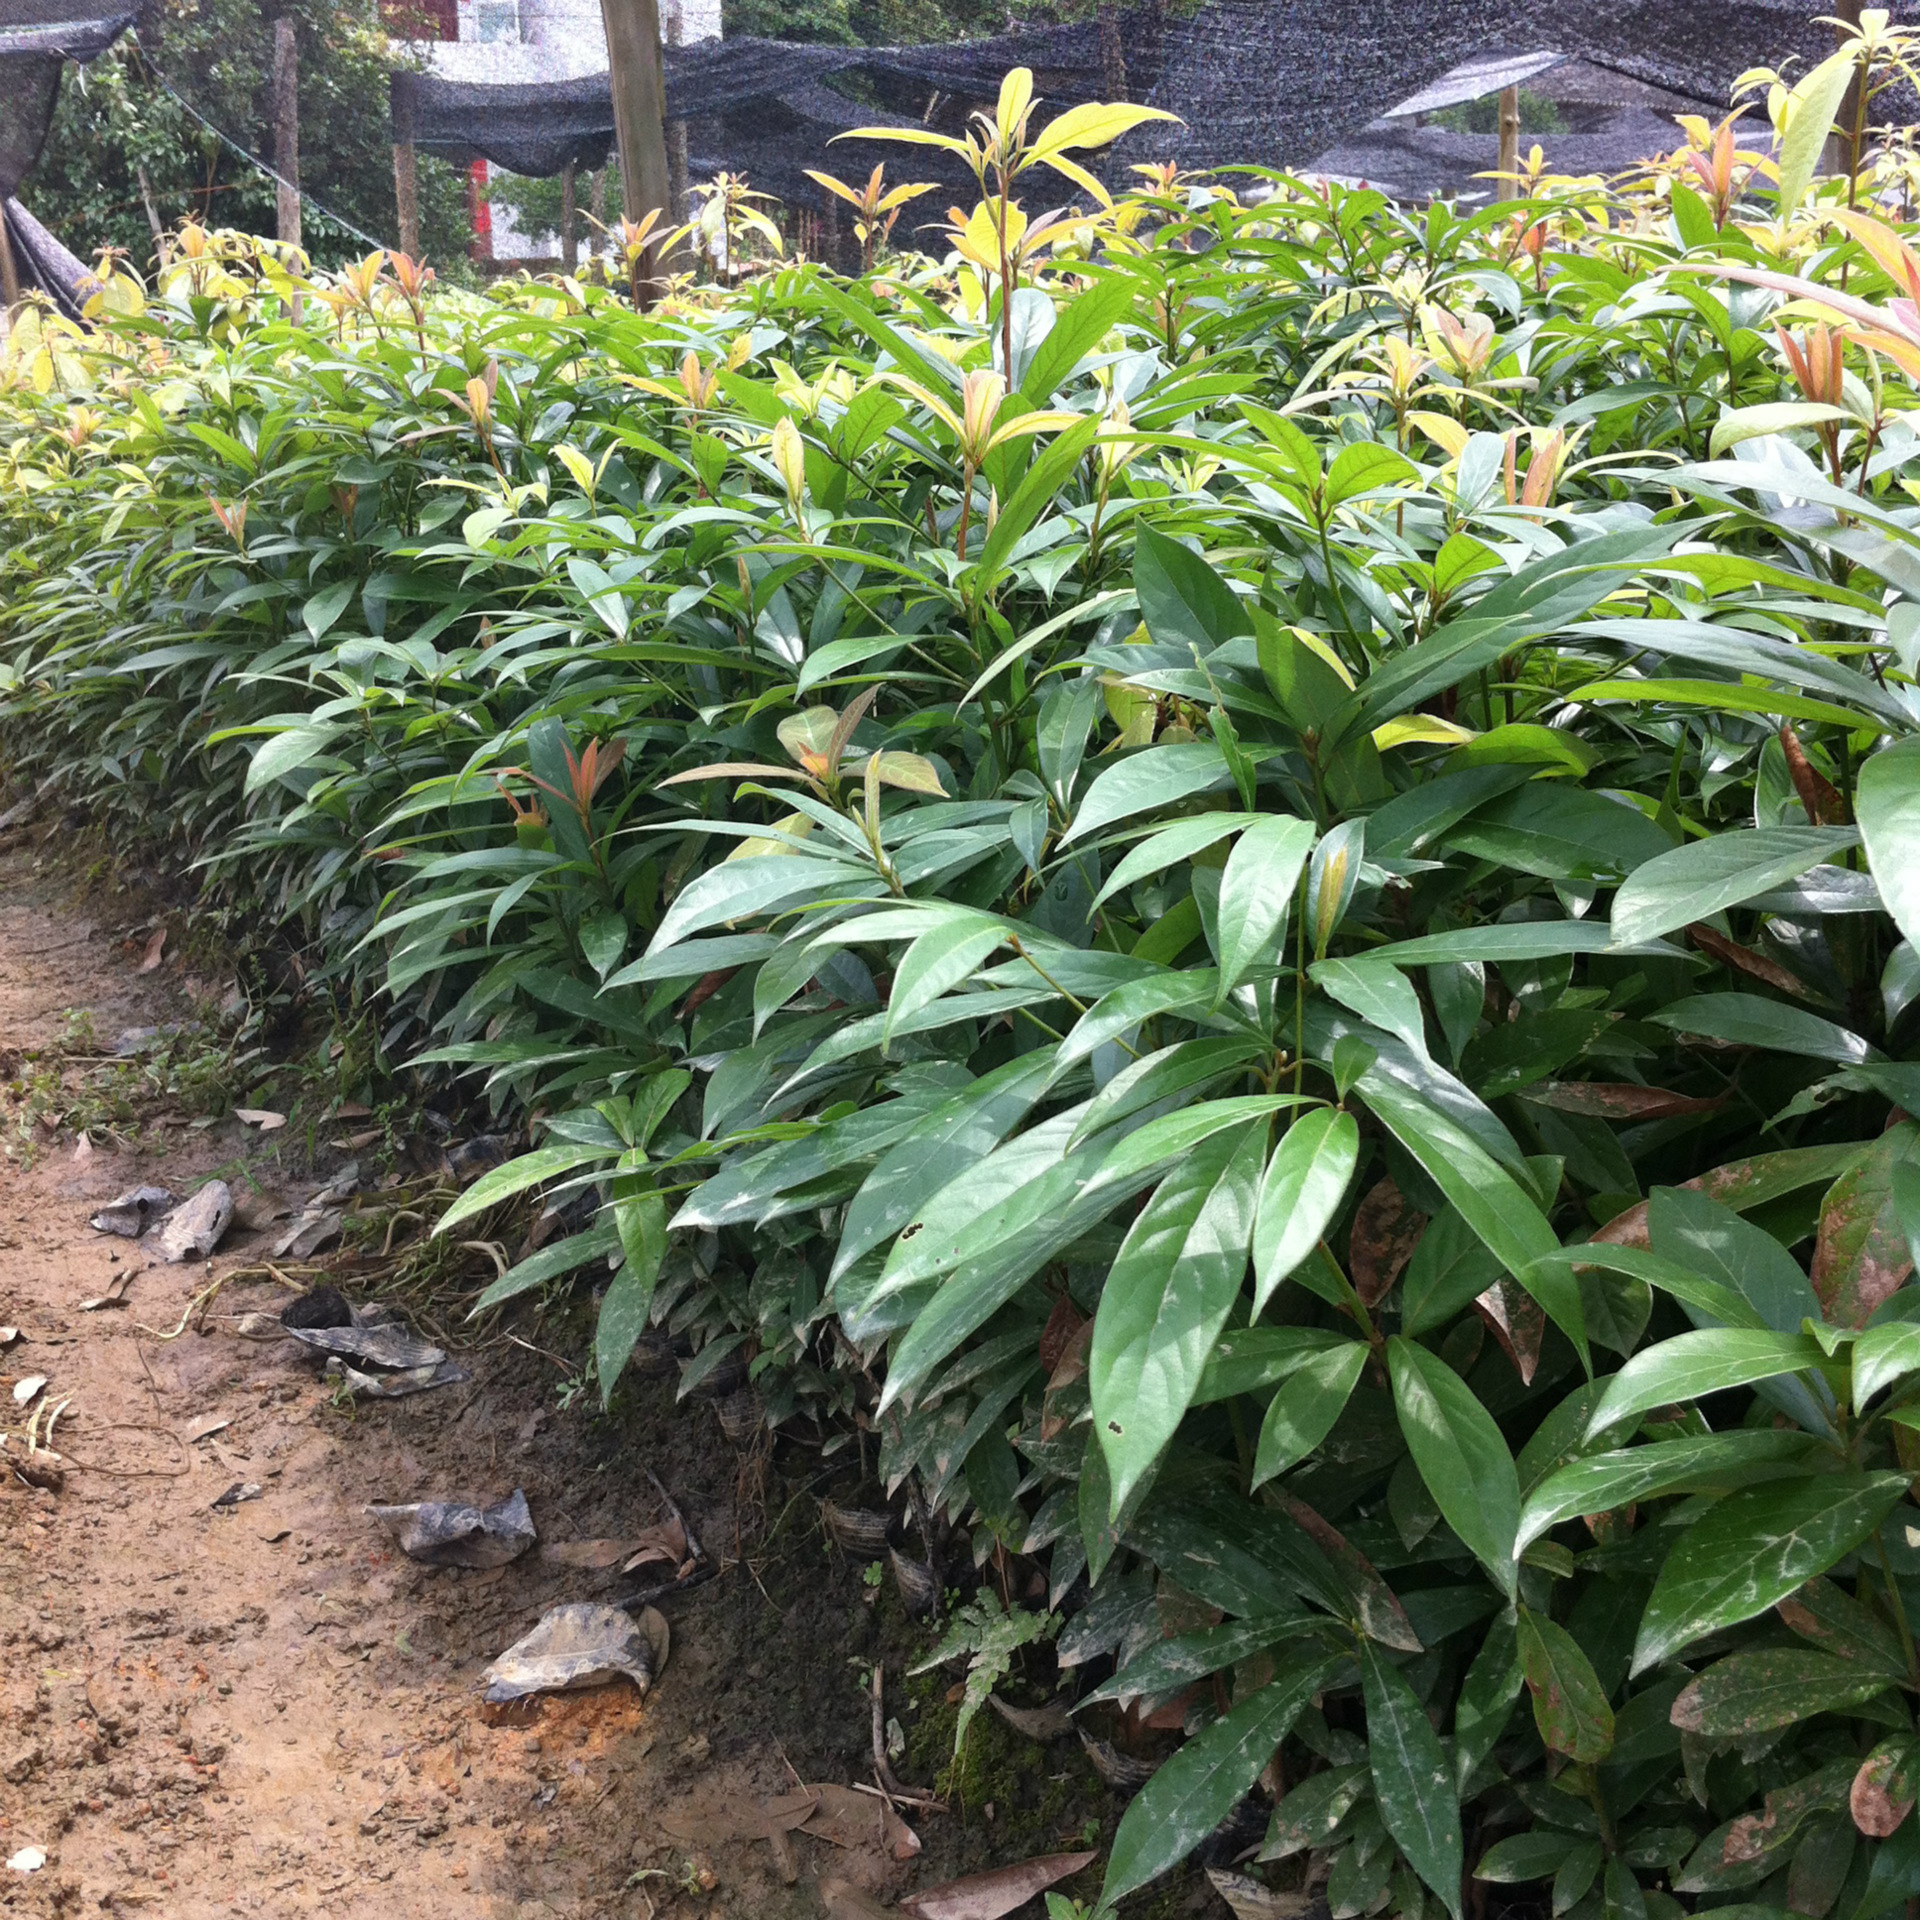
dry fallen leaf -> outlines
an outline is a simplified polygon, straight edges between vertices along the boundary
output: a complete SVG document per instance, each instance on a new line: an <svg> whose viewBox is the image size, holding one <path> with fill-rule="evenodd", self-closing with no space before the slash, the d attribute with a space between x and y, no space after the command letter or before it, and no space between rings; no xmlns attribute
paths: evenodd
<svg viewBox="0 0 1920 1920"><path fill-rule="evenodd" d="M543 1562L584 1570L605 1570L618 1564L631 1547L631 1542L621 1539L594 1538L562 1543L544 1543L538 1555Z"/></svg>
<svg viewBox="0 0 1920 1920"><path fill-rule="evenodd" d="M48 1383L48 1377L41 1375L29 1375L17 1381L13 1389L13 1400L16 1405L24 1406L31 1402Z"/></svg>
<svg viewBox="0 0 1920 1920"><path fill-rule="evenodd" d="M157 970L162 963L168 930L163 926L156 929L149 939L137 968L141 975Z"/></svg>
<svg viewBox="0 0 1920 1920"><path fill-rule="evenodd" d="M192 1442L198 1442L222 1431L231 1425L230 1417L218 1415L208 1415L194 1421L188 1428L188 1439Z"/></svg>
<svg viewBox="0 0 1920 1920"><path fill-rule="evenodd" d="M918 1920L1000 1920L1049 1887L1083 1870L1098 1857L1090 1852L1041 1856L916 1893L901 1903L899 1911Z"/></svg>
<svg viewBox="0 0 1920 1920"><path fill-rule="evenodd" d="M15 1325L0 1326L0 1351L10 1347L20 1338L20 1331Z"/></svg>
<svg viewBox="0 0 1920 1920"><path fill-rule="evenodd" d="M823 1877L818 1884L819 1895L829 1920L894 1920L893 1912L881 1905L871 1894L850 1883L833 1877Z"/></svg>
<svg viewBox="0 0 1920 1920"><path fill-rule="evenodd" d="M1231 1910L1235 1920L1294 1920L1315 1903L1312 1895L1302 1893L1272 1891L1247 1875L1209 1868L1206 1876Z"/></svg>
<svg viewBox="0 0 1920 1920"><path fill-rule="evenodd" d="M287 1124L287 1116L283 1113L265 1109L235 1108L235 1117L246 1124L258 1127L262 1133L278 1130Z"/></svg>

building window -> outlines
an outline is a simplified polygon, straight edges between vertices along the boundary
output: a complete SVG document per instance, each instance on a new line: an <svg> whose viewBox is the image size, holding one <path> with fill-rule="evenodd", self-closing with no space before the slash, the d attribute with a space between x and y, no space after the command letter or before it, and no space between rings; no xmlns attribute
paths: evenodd
<svg viewBox="0 0 1920 1920"><path fill-rule="evenodd" d="M482 43L517 43L522 39L518 0L477 0L475 11L475 38Z"/></svg>

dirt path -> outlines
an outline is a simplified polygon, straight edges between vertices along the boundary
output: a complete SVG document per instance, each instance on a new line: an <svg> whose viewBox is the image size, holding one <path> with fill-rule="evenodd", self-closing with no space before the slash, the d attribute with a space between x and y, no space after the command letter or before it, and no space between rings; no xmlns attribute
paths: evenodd
<svg viewBox="0 0 1920 1920"><path fill-rule="evenodd" d="M614 1597L629 1580L555 1563L543 1549L494 1572L426 1569L404 1558L362 1510L369 1501L528 1495L544 1543L632 1534L658 1517L651 1468L725 1561L741 1464L708 1406L674 1404L672 1377L643 1382L615 1422L555 1405L563 1373L550 1357L508 1345L465 1356L472 1382L398 1402L342 1409L295 1342L240 1338L232 1315L282 1304L272 1284L227 1288L210 1329L163 1341L207 1279L260 1259L267 1237L237 1228L212 1266L169 1267L85 1224L101 1199L144 1180L186 1192L217 1166L255 1201L310 1191L238 1122L160 1132L158 1148L76 1155L71 1138L22 1154L15 1105L0 1171L0 1317L24 1336L0 1357L0 1423L19 1430L12 1383L39 1373L67 1406L55 1442L76 1463L59 1495L0 1480L0 1858L43 1849L39 1872L0 1871L0 1912L362 1916L819 1915L818 1875L837 1874L887 1895L993 1857L995 1834L947 1815L921 1817L928 1852L904 1864L876 1840L838 1849L803 1836L785 1862L752 1829L759 1800L806 1781L868 1779L869 1725L859 1663L889 1632L872 1588L825 1553L809 1495L794 1501L777 1474L764 1505L791 1504L807 1520L705 1586L664 1600L675 1638L665 1677L645 1705L624 1685L548 1702L522 1724L489 1724L475 1690L483 1666L559 1600ZM88 925L16 851L0 856L0 1080L89 1009L98 1035L182 1017L170 966L142 977L118 927ZM133 1265L125 1309L79 1309ZM261 1495L225 1511L213 1504L234 1483L257 1483Z"/></svg>

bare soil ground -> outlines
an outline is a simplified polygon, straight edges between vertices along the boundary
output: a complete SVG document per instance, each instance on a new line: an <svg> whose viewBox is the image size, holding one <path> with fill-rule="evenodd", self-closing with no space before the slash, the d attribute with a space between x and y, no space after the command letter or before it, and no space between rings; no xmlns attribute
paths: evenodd
<svg viewBox="0 0 1920 1920"><path fill-rule="evenodd" d="M820 1455L795 1442L744 1452L725 1440L711 1403L675 1403L673 1374L629 1382L613 1417L556 1402L567 1360L504 1340L464 1355L471 1382L395 1402L341 1406L295 1342L241 1337L237 1315L277 1311L288 1295L269 1280L225 1287L201 1329L170 1335L208 1282L260 1262L270 1235L246 1226L321 1183L291 1129L266 1139L236 1123L144 1128L132 1149L22 1133L0 1098L0 1318L23 1336L0 1355L0 1427L22 1429L14 1382L45 1374L69 1471L64 1492L31 1489L0 1467L0 1858L44 1850L38 1872L0 1871L0 1912L274 1916L802 1916L823 1912L820 1880L831 1875L890 1902L913 1885L1079 1841L1110 1809L1074 1745L1018 1742L988 1714L1005 1781L998 1808L909 1813L925 1851L903 1862L874 1827L841 1846L796 1833L789 1854L755 1831L762 1800L807 1783L872 1780L867 1669L885 1662L889 1710L911 1730L902 1770L926 1789L940 1754L947 1673L908 1687L899 1676L927 1634L824 1544L815 1495L829 1486ZM668 1668L645 1703L625 1682L489 1719L476 1688L483 1667L560 1600L618 1598L633 1582L532 1554L493 1572L423 1568L362 1511L372 1501L493 1500L524 1487L544 1544L631 1535L659 1518L648 1469L669 1488L720 1567L715 1579L660 1601L674 1632ZM87 1009L100 1036L183 1017L173 966L141 974L110 903L79 908L26 850L0 853L0 1082ZM173 1266L86 1225L101 1200L144 1180L186 1193L215 1168L235 1183L242 1216L213 1262ZM125 1306L82 1311L132 1267ZM215 1499L234 1483L258 1483L260 1496L221 1510Z"/></svg>

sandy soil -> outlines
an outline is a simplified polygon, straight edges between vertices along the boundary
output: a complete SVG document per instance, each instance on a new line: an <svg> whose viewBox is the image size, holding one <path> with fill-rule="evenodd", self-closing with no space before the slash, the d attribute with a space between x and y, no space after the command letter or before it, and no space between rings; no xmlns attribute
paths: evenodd
<svg viewBox="0 0 1920 1920"><path fill-rule="evenodd" d="M887 1897L1005 1855L978 1815L915 1814L927 1851L902 1863L876 1832L838 1847L802 1834L778 1852L756 1828L761 1801L807 1782L872 1779L862 1657L893 1659L913 1633L823 1543L811 1494L819 1459L758 1463L762 1547L734 1557L742 1456L723 1439L711 1405L674 1405L672 1374L630 1386L617 1420L555 1404L564 1371L550 1356L506 1343L467 1356L472 1382L397 1402L342 1409L293 1341L240 1337L233 1316L284 1302L272 1283L227 1287L206 1329L164 1339L208 1280L261 1259L267 1236L238 1227L210 1265L167 1266L86 1226L101 1199L143 1180L185 1192L218 1166L259 1214L316 1186L235 1121L147 1131L139 1152L46 1138L0 1162L0 1318L23 1334L0 1358L0 1426L21 1429L13 1383L39 1373L66 1408L55 1438L71 1469L59 1494L0 1479L0 1860L37 1846L47 1861L37 1873L0 1870L0 1912L394 1916L818 1915L823 1874ZM529 1556L491 1572L423 1568L405 1558L363 1510L368 1501L497 1498L524 1487L544 1543L632 1534L659 1518L647 1468L660 1475L723 1566L711 1583L663 1599L675 1639L666 1674L645 1704L626 1684L550 1701L507 1724L487 1719L476 1686L485 1664L559 1600L615 1597L633 1582ZM142 976L120 926L90 923L19 850L0 854L0 1081L84 1007L101 1035L181 1017L172 965ZM80 1310L133 1267L124 1308ZM1043 1764L1056 1781L1085 1764L1058 1745ZM220 1510L222 1490L251 1481L260 1497ZM799 1516L782 1535L768 1509ZM1033 1837L1072 1846L1072 1830Z"/></svg>

